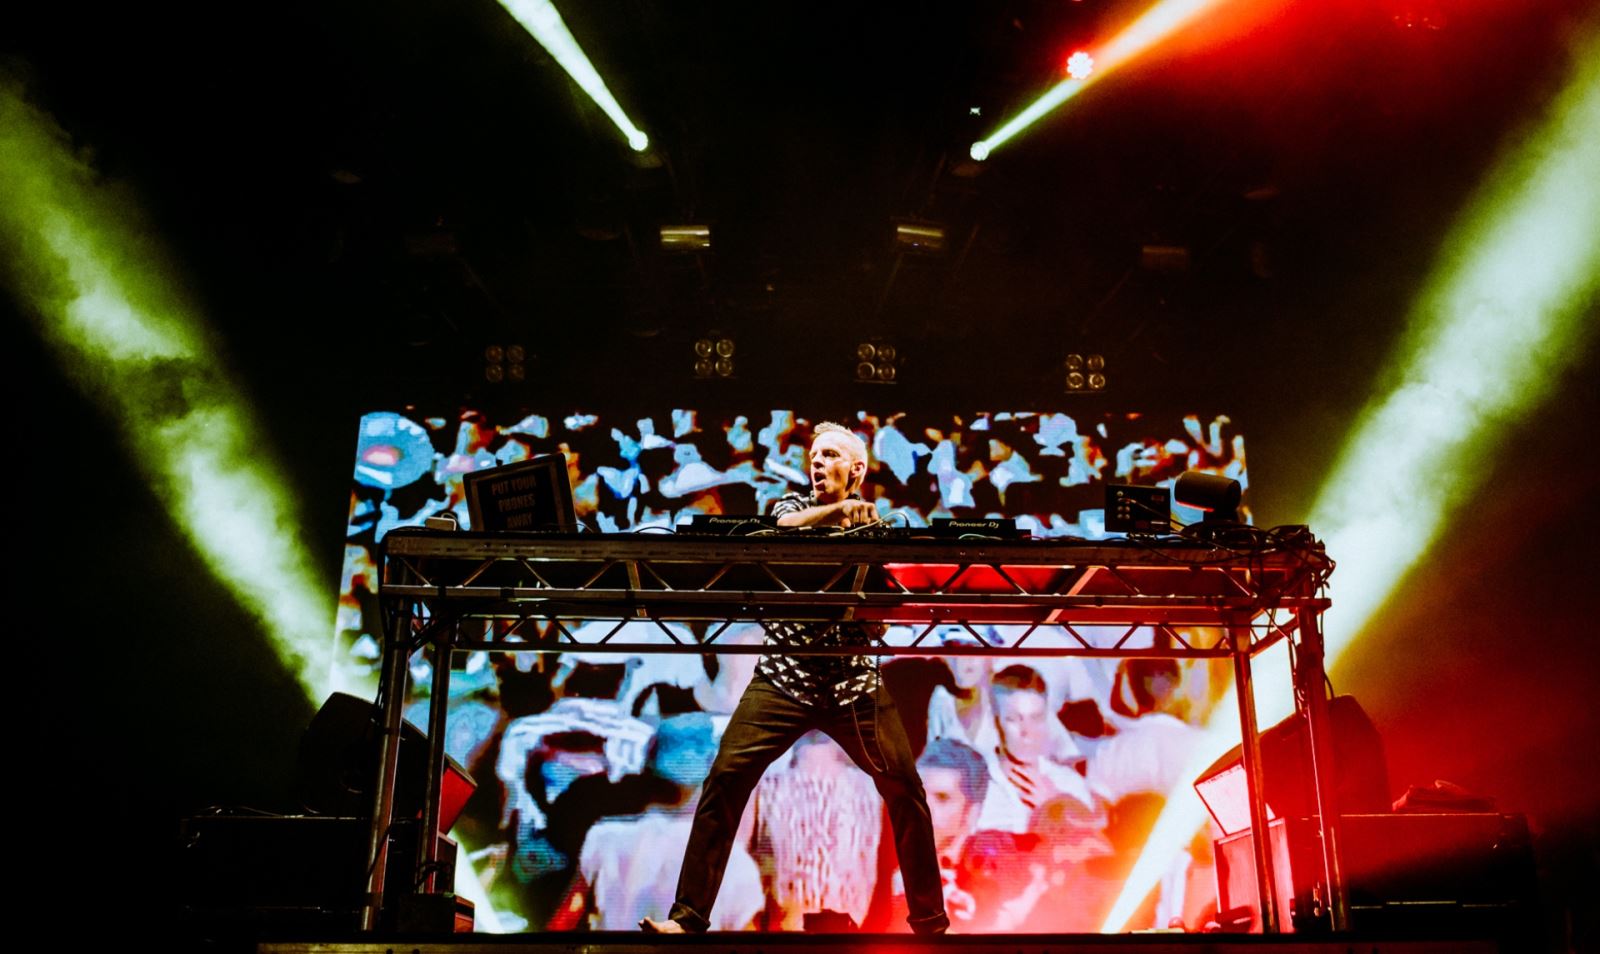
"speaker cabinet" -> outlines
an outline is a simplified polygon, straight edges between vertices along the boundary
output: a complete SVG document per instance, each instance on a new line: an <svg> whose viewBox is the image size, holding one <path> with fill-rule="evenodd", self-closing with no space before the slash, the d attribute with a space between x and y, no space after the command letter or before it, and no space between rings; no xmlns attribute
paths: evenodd
<svg viewBox="0 0 1600 954"><path fill-rule="evenodd" d="M334 693L328 697L302 736L298 762L298 786L302 804L311 813L349 817L370 816L375 799L373 789L380 757L379 732L383 712L371 702L345 693ZM393 811L397 818L420 818L427 789L427 739L419 727L403 721ZM475 782L460 764L446 755L441 790L440 832L448 832L475 790Z"/></svg>
<svg viewBox="0 0 1600 954"><path fill-rule="evenodd" d="M1342 816L1342 857L1353 931L1415 936L1462 937L1500 936L1537 927L1536 873L1525 816L1488 813L1453 814L1364 814ZM1315 818L1293 817L1269 823L1277 886L1279 923L1286 931L1326 931L1328 920L1318 914L1324 876L1319 828ZM1253 915L1252 930L1261 930L1255 884L1252 833L1247 830L1215 842L1220 910L1249 909Z"/></svg>

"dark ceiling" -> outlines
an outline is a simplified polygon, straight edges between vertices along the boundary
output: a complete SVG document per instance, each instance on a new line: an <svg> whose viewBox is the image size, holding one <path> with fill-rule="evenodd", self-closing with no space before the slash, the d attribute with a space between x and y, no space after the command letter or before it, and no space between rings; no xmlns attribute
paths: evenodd
<svg viewBox="0 0 1600 954"><path fill-rule="evenodd" d="M1146 5L1122 0L847 6L616 2L560 5L572 32L656 148L641 162L602 114L495 1L53 6L19 52L34 92L112 178L134 184L252 377L315 367L374 399L547 401L549 389L591 404L611 401L617 376L635 383L631 398L677 396L687 384L690 340L716 328L740 343L739 381L705 399L844 385L860 337L885 335L908 355L900 402L939 399L1043 406L1058 399L1060 357L1082 347L1108 353L1115 405L1250 399L1300 381L1310 355L1329 369L1323 388L1362 387L1457 206L1511 129L1555 91L1575 16L1593 3L1492 4L1478 0L1233 0L1095 86L979 167L966 147L1057 81L1066 52L1095 48ZM536 355L530 385L495 390L480 380L483 345L522 342ZM941 256L896 255L890 223L907 217L944 224L950 246ZM674 222L710 222L715 251L704 255L663 254L655 229ZM1185 246L1191 267L1176 276L1139 267L1146 244Z"/></svg>

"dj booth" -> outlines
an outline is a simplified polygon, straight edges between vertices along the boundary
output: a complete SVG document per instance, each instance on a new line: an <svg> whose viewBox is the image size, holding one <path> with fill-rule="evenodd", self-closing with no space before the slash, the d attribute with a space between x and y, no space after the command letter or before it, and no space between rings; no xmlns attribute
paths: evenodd
<svg viewBox="0 0 1600 954"><path fill-rule="evenodd" d="M369 893L362 926L374 930L384 906L413 884L423 893L450 889L434 885L437 839L417 839L415 879L398 889L385 885L409 658L426 645L440 661L455 651L642 654L763 653L766 647L732 642L727 635L736 624L787 621L882 623L846 628L861 635L861 644L784 652L817 654L1138 657L1232 660L1242 737L1241 758L1253 831L1268 830L1252 678L1252 658L1281 640L1291 641L1296 701L1305 716L1320 833L1326 922L1343 931L1348 919L1337 813L1320 809L1334 804L1320 615L1330 604L1322 593L1333 564L1304 526L1265 531L1241 526L1206 538L1154 537L1107 541L1005 539L973 533L931 539L909 529L857 533L779 532L759 526L752 535L475 533L408 529L391 532L383 542L380 600L386 630L382 681L383 741L369 853ZM420 830L438 830L451 666L431 667L427 787ZM1279 930L1272 857L1266 839L1255 839L1255 883L1263 931ZM954 625L970 636L952 645L937 636Z"/></svg>

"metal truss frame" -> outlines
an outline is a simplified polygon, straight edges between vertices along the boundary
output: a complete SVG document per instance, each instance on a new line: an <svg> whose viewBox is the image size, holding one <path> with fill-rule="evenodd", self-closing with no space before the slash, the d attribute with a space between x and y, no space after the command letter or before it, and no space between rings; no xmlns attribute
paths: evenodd
<svg viewBox="0 0 1600 954"><path fill-rule="evenodd" d="M432 645L437 657L456 651L719 654L762 654L766 647L729 641L735 626L773 622L844 623L863 635L859 645L804 650L816 654L1229 658L1233 661L1243 739L1242 753L1254 831L1267 830L1250 659L1278 641L1291 641L1297 696L1308 717L1318 805L1331 805L1320 618L1330 603L1322 594L1331 563L1308 533L1289 539L1258 537L1245 547L1171 539L1104 542L890 539L775 533L737 537L695 537L645 533L550 536L400 530L384 539L379 597L385 624L383 748L369 854L369 899L363 926L374 931L382 904L408 660L417 649ZM1322 815L1329 923L1339 931L1347 921L1335 815ZM1269 839L1254 839L1257 880L1264 930L1277 931ZM423 831L437 830L444 751L431 741ZM450 666L435 665L428 738L444 738ZM418 885L431 891L437 840L421 838L417 859ZM967 637L953 644L941 637L953 627ZM1134 637L1150 631L1163 637L1153 641Z"/></svg>

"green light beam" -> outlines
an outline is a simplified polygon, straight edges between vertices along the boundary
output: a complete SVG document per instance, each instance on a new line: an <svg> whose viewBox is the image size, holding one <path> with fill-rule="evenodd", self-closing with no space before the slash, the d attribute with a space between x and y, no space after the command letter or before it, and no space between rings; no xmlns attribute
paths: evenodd
<svg viewBox="0 0 1600 954"><path fill-rule="evenodd" d="M1412 311L1385 389L1364 408L1308 518L1340 565L1327 624L1330 657L1350 643L1412 565L1435 541L1448 519L1479 487L1507 430L1520 417L1542 404L1588 345L1595 328L1594 306L1600 283L1600 42L1595 43L1545 123L1484 187L1443 248L1437 267Z"/></svg>
<svg viewBox="0 0 1600 954"><path fill-rule="evenodd" d="M299 536L292 500L241 397L219 370L219 358L149 235L141 229L131 203L74 156L63 131L25 100L19 83L0 76L0 270L73 381L119 423L134 460L173 519L212 573L261 623L281 659L316 703L324 697L333 673L329 628L336 615L331 587L319 585Z"/></svg>
<svg viewBox="0 0 1600 954"><path fill-rule="evenodd" d="M1407 319L1407 328L1380 389L1361 412L1307 519L1340 565L1330 587L1332 606L1325 618L1327 661L1330 668L1438 537L1448 520L1477 492L1512 424L1546 400L1592 343L1600 285L1600 64L1600 31L1574 57L1574 76L1538 126L1498 164L1451 231ZM1102 931L1119 930L1204 819L1203 809L1187 784L1172 794ZM1190 779L1240 738L1230 695L1205 730L1205 743L1183 776ZM1291 711L1288 678L1257 682L1262 725L1270 725Z"/></svg>
<svg viewBox="0 0 1600 954"><path fill-rule="evenodd" d="M1063 80L987 137L972 144L969 154L975 161L982 161L988 158L994 150L1079 93L1100 70L1096 70L1089 78L1081 79L1070 78Z"/></svg>
<svg viewBox="0 0 1600 954"><path fill-rule="evenodd" d="M637 152L643 152L649 147L649 138L627 116L575 39L550 0L500 0L502 5L552 56L556 61L613 122L625 137L630 147Z"/></svg>
<svg viewBox="0 0 1600 954"><path fill-rule="evenodd" d="M1081 80L1070 78L1063 80L988 136L971 145L970 154L975 161L984 161L997 148L1078 94L1090 83L1100 79L1183 25L1203 10L1226 0L1162 0L1118 34L1101 49L1094 51L1095 66L1092 75Z"/></svg>

